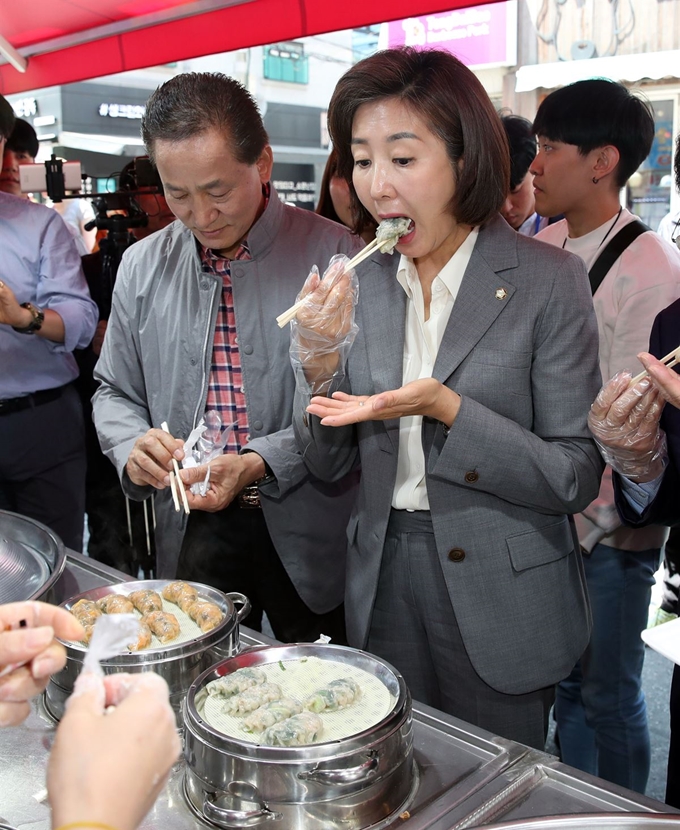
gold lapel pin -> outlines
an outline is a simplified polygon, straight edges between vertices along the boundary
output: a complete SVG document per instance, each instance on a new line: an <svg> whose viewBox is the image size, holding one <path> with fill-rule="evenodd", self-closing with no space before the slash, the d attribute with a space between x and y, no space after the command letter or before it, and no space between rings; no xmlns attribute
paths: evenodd
<svg viewBox="0 0 680 830"><path fill-rule="evenodd" d="M495 298L499 300L504 300L507 296L507 292L505 288L500 288L495 291Z"/></svg>

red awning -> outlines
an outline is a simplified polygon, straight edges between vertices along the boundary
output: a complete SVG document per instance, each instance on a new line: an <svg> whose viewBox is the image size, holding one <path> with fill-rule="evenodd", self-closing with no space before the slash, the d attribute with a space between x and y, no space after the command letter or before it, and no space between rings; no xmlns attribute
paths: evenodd
<svg viewBox="0 0 680 830"><path fill-rule="evenodd" d="M462 8L493 0L322 0L27 0L0 4L0 51L14 52L15 59L27 61L26 72L20 72L12 64L0 62L0 92L6 95L211 54L409 17Z"/></svg>

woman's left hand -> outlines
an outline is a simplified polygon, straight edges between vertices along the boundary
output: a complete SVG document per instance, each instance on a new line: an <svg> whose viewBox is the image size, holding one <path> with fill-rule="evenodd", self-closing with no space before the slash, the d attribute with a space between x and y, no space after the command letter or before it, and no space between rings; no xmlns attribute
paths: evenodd
<svg viewBox="0 0 680 830"><path fill-rule="evenodd" d="M431 377L413 381L398 389L371 396L358 396L336 391L331 398L318 396L311 399L306 411L321 418L322 425L338 427L369 420L385 420L415 415L428 416L451 426L457 415L460 407L460 396L455 392Z"/></svg>

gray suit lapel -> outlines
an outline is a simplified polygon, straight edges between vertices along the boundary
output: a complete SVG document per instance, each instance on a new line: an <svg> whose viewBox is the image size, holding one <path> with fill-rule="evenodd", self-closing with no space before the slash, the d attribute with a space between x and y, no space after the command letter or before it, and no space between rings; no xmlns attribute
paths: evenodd
<svg viewBox="0 0 680 830"><path fill-rule="evenodd" d="M367 354L376 393L401 388L403 377L403 355L404 349L406 296L396 277L399 260L399 254L393 256L380 255L370 258L369 263L361 278L360 288L364 318L370 317L370 326L364 326ZM398 448L399 419L391 419L383 422L392 442L395 452Z"/></svg>
<svg viewBox="0 0 680 830"><path fill-rule="evenodd" d="M452 311L438 354L432 376L444 384L478 342L511 300L516 288L500 272L518 265L516 233L498 216L481 229Z"/></svg>

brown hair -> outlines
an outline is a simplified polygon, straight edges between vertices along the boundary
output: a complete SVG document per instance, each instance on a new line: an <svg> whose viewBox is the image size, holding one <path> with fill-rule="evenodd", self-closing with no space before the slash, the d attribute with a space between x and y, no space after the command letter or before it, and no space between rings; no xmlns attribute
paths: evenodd
<svg viewBox="0 0 680 830"><path fill-rule="evenodd" d="M327 160L321 183L319 199L315 211L317 214L336 222L340 224L344 224L338 216L332 201L330 193L330 183L333 177L337 176L337 150L333 148Z"/></svg>
<svg viewBox="0 0 680 830"><path fill-rule="evenodd" d="M461 224L481 225L501 209L509 188L509 150L506 136L499 117L480 82L469 69L450 53L437 50L421 50L405 47L380 52L356 64L339 80L330 102L328 117L329 131L338 153L338 173L349 182L353 211L359 217L354 232L361 233L371 216L358 200L352 182L353 157L351 151L352 125L358 108L364 104L394 97L424 120L431 132L443 141L453 168L456 190L450 205L451 212Z"/></svg>

